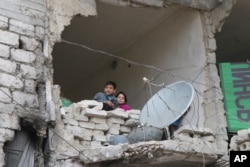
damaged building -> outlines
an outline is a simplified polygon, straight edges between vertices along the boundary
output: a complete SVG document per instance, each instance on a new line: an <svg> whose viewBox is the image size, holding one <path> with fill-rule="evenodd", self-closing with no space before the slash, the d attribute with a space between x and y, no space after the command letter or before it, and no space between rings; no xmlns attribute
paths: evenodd
<svg viewBox="0 0 250 167"><path fill-rule="evenodd" d="M249 70L248 42L250 38L247 34L250 2L241 0L174 0L2 0L0 8L0 166L39 167L47 166L66 167L102 167L129 166L134 167L145 166L149 167L174 166L229 166L229 150L250 150L249 124L250 120L250 105L244 105L249 98L249 72L244 74L239 80L246 81L241 87L246 95L238 97L238 115L245 123L243 127L232 128L229 119L235 119L227 116L230 107L225 101L225 97L232 92L222 87L228 84L222 76L224 63L231 63L242 64L243 71ZM143 108L152 96L163 88L181 81L185 81L192 86L193 93L192 100L188 105L182 118L181 127L170 136L168 125L164 128L165 138L146 140L146 133L141 119ZM108 80L114 80L118 85L117 89L126 92L129 105L133 108L127 112L117 109L110 111L92 109L94 93L102 91L104 83ZM130 142L112 143L113 138L128 136L134 133L140 134L141 130L143 134L138 142ZM67 106L62 105L61 98L69 98L72 103ZM173 98L178 105L180 99ZM160 120L164 122L164 116Z"/></svg>

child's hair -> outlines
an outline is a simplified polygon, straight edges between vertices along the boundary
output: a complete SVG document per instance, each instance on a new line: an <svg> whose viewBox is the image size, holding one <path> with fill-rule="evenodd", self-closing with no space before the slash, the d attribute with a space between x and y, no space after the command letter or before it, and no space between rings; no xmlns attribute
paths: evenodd
<svg viewBox="0 0 250 167"><path fill-rule="evenodd" d="M126 94L122 91L121 91L117 93L116 97L118 97L121 93L124 97L124 100L126 104L127 102L127 98Z"/></svg>
<svg viewBox="0 0 250 167"><path fill-rule="evenodd" d="M116 89L116 83L112 81L107 81L105 84L105 86L110 85L111 85L115 88L113 89Z"/></svg>

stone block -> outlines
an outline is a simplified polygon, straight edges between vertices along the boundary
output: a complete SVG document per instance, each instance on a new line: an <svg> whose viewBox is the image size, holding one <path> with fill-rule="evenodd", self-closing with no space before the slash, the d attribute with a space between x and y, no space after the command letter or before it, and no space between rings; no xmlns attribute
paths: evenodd
<svg viewBox="0 0 250 167"><path fill-rule="evenodd" d="M36 59L36 55L32 52L19 49L11 49L11 56L13 60L20 62L26 63L30 63L30 64L34 63Z"/></svg>
<svg viewBox="0 0 250 167"><path fill-rule="evenodd" d="M76 104L80 106L79 107L83 109L86 108L92 108L97 106L102 105L102 103L95 100L83 100L79 102Z"/></svg>
<svg viewBox="0 0 250 167"><path fill-rule="evenodd" d="M8 114L12 114L14 112L15 104L13 103L7 104L0 102L0 113Z"/></svg>
<svg viewBox="0 0 250 167"><path fill-rule="evenodd" d="M92 117L92 119L91 117L89 121L94 123L105 124L106 124L106 119L104 118Z"/></svg>
<svg viewBox="0 0 250 167"><path fill-rule="evenodd" d="M230 143L230 150L236 151L240 150L238 144L236 143L237 139L238 136L235 135L231 138Z"/></svg>
<svg viewBox="0 0 250 167"><path fill-rule="evenodd" d="M9 24L10 24L9 26L9 30L20 34L29 36L33 37L35 33L35 29L33 25L27 24L16 20L10 19Z"/></svg>
<svg viewBox="0 0 250 167"><path fill-rule="evenodd" d="M211 38L214 38L214 34L212 28L212 26L208 25L210 26L206 26L204 27L205 29L204 33L207 37Z"/></svg>
<svg viewBox="0 0 250 167"><path fill-rule="evenodd" d="M79 136L77 137L82 138L83 135L87 135L92 136L93 134L92 130L83 128L77 126L73 126L68 124L68 125L65 126L65 130L74 135L75 136Z"/></svg>
<svg viewBox="0 0 250 167"><path fill-rule="evenodd" d="M74 118L79 121L84 121L85 122L89 121L89 118L86 116L81 114L77 117Z"/></svg>
<svg viewBox="0 0 250 167"><path fill-rule="evenodd" d="M106 118L107 114L107 112L102 110L100 111L95 110L87 108L83 110L85 110L85 116L92 117Z"/></svg>
<svg viewBox="0 0 250 167"><path fill-rule="evenodd" d="M93 130L93 135L104 135L104 132L100 130Z"/></svg>
<svg viewBox="0 0 250 167"><path fill-rule="evenodd" d="M133 114L129 114L129 118L132 119L139 120L140 116L140 115Z"/></svg>
<svg viewBox="0 0 250 167"><path fill-rule="evenodd" d="M9 46L0 44L0 49L1 53L0 51L0 57L7 58L10 56L10 47Z"/></svg>
<svg viewBox="0 0 250 167"><path fill-rule="evenodd" d="M61 111L65 113L65 118L75 119L74 118L74 116L72 112L70 107L62 107L59 109L63 110ZM69 111L70 111L70 112L69 113Z"/></svg>
<svg viewBox="0 0 250 167"><path fill-rule="evenodd" d="M64 124L70 124L68 125L78 126L78 121L75 120L70 118L66 118L64 119L63 120Z"/></svg>
<svg viewBox="0 0 250 167"><path fill-rule="evenodd" d="M38 107L39 105L38 100L38 96L33 94L29 94L17 91L14 91L12 95L13 95L13 100L19 104L23 106L34 107Z"/></svg>
<svg viewBox="0 0 250 167"><path fill-rule="evenodd" d="M13 115L1 114L0 115L0 127L3 128L11 129L16 130L20 130L20 127L19 118Z"/></svg>
<svg viewBox="0 0 250 167"><path fill-rule="evenodd" d="M95 128L95 124L91 122L84 122L80 121L79 124L79 126L87 129L94 129Z"/></svg>
<svg viewBox="0 0 250 167"><path fill-rule="evenodd" d="M123 111L122 109L114 109L116 110L109 111L107 112L109 119L111 117L118 118L127 119L128 117L128 113Z"/></svg>
<svg viewBox="0 0 250 167"><path fill-rule="evenodd" d="M81 111L80 107L75 103L72 104L68 107L72 107L71 108L74 113L80 113Z"/></svg>
<svg viewBox="0 0 250 167"><path fill-rule="evenodd" d="M112 123L108 123L109 128L120 128L121 125L119 124Z"/></svg>
<svg viewBox="0 0 250 167"><path fill-rule="evenodd" d="M6 88L0 87L0 101L3 102L10 103L12 100L12 96L10 90ZM1 111L1 107L0 109Z"/></svg>
<svg viewBox="0 0 250 167"><path fill-rule="evenodd" d="M86 141L92 141L92 135L80 135L82 136L78 139L81 141L81 140Z"/></svg>
<svg viewBox="0 0 250 167"><path fill-rule="evenodd" d="M125 123L124 119L118 118L108 118L107 121L108 124L112 123L119 124L124 124Z"/></svg>
<svg viewBox="0 0 250 167"><path fill-rule="evenodd" d="M128 133L132 131L132 129L130 127L122 126L121 125L120 132L123 132Z"/></svg>
<svg viewBox="0 0 250 167"><path fill-rule="evenodd" d="M15 65L17 64L8 60L2 59L0 57L0 70L5 72L10 73L12 74L16 72L17 65Z"/></svg>
<svg viewBox="0 0 250 167"><path fill-rule="evenodd" d="M84 128L80 128L82 129L82 134L84 135L88 135L92 136L93 134L93 130Z"/></svg>
<svg viewBox="0 0 250 167"><path fill-rule="evenodd" d="M250 129L245 129L237 131L237 135L240 136L250 136Z"/></svg>
<svg viewBox="0 0 250 167"><path fill-rule="evenodd" d="M124 125L130 127L135 127L139 125L140 124L139 120L135 119L128 119L125 123Z"/></svg>
<svg viewBox="0 0 250 167"><path fill-rule="evenodd" d="M7 74L3 73L0 73L0 85L2 85L10 88L12 87L18 89L19 89L23 88L24 84L23 84L22 80L17 77Z"/></svg>
<svg viewBox="0 0 250 167"><path fill-rule="evenodd" d="M8 27L8 18L6 17L0 16L0 28L3 29L7 29Z"/></svg>
<svg viewBox="0 0 250 167"><path fill-rule="evenodd" d="M70 107L61 107L64 108L65 114L68 115L68 114L72 116L70 117L73 118L73 112L74 110Z"/></svg>
<svg viewBox="0 0 250 167"><path fill-rule="evenodd" d="M91 147L98 147L102 146L100 141L91 141Z"/></svg>
<svg viewBox="0 0 250 167"><path fill-rule="evenodd" d="M93 141L107 142L105 141L107 141L107 137L103 135L93 135Z"/></svg>
<svg viewBox="0 0 250 167"><path fill-rule="evenodd" d="M36 82L33 80L25 80L24 83L24 90L29 93L35 93L36 89Z"/></svg>
<svg viewBox="0 0 250 167"><path fill-rule="evenodd" d="M81 141L80 139L80 144L84 146L85 147L90 147L91 145L91 141Z"/></svg>
<svg viewBox="0 0 250 167"><path fill-rule="evenodd" d="M25 36L21 36L20 39L20 40L22 43L22 45L23 49L31 51L33 51L41 44L34 38L30 38Z"/></svg>
<svg viewBox="0 0 250 167"><path fill-rule="evenodd" d="M213 38L209 38L208 41L208 46L210 51L215 51L217 49L216 44L216 40Z"/></svg>
<svg viewBox="0 0 250 167"><path fill-rule="evenodd" d="M109 129L107 124L95 124L95 128L96 130L100 130L107 131Z"/></svg>
<svg viewBox="0 0 250 167"><path fill-rule="evenodd" d="M213 51L213 53L208 53L207 58L207 62L210 63L216 64L217 63L216 59L216 55Z"/></svg>
<svg viewBox="0 0 250 167"><path fill-rule="evenodd" d="M248 136L237 136L235 140L235 143L239 145L245 142L249 142L250 141L250 137Z"/></svg>
<svg viewBox="0 0 250 167"><path fill-rule="evenodd" d="M23 78L34 79L38 78L36 77L37 73L36 72L36 68L33 67L28 65L21 64L20 69L21 74Z"/></svg>
<svg viewBox="0 0 250 167"><path fill-rule="evenodd" d="M140 112L142 111L133 109L128 111L127 111L129 115L131 114L140 115L142 113Z"/></svg>
<svg viewBox="0 0 250 167"><path fill-rule="evenodd" d="M19 35L16 34L11 32L0 30L0 43L6 44L9 45L16 47L20 46L19 45Z"/></svg>
<svg viewBox="0 0 250 167"><path fill-rule="evenodd" d="M66 141L74 141L74 135L71 134L73 133L68 130L65 130L64 128L63 133L60 134L62 138L63 137ZM62 141L60 141L60 142L64 142ZM59 141L58 141L58 142L59 142Z"/></svg>
<svg viewBox="0 0 250 167"><path fill-rule="evenodd" d="M15 131L13 130L2 128L0 128L0 142L4 142L13 140L13 139L15 135Z"/></svg>
<svg viewBox="0 0 250 167"><path fill-rule="evenodd" d="M35 33L36 37L38 37L42 39L44 38L45 32L44 28L39 26L36 26L35 29Z"/></svg>
<svg viewBox="0 0 250 167"><path fill-rule="evenodd" d="M108 132L106 133L113 135L119 135L120 131L120 128L109 128Z"/></svg>

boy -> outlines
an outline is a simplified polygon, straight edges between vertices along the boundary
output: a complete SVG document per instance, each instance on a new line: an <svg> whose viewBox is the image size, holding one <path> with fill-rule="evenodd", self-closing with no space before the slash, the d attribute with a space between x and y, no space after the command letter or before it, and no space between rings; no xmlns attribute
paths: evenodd
<svg viewBox="0 0 250 167"><path fill-rule="evenodd" d="M115 96L114 95L116 91L116 83L112 81L107 81L104 88L104 92L100 92L98 93L94 96L94 100L99 101L97 102L102 102L103 104L102 110L104 110L108 111L113 110L118 107L118 102Z"/></svg>

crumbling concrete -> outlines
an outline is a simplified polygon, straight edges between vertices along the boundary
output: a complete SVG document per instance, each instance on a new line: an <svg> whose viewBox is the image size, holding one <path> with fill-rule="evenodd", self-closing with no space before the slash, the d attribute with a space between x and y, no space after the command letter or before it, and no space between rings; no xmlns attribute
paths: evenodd
<svg viewBox="0 0 250 167"><path fill-rule="evenodd" d="M249 151L250 149L250 129L243 129L245 130L241 130L237 132L237 135L235 135L231 138L230 145L230 150L235 151Z"/></svg>
<svg viewBox="0 0 250 167"><path fill-rule="evenodd" d="M168 2L175 4L186 6L199 9L204 10L208 10L208 11L212 10L220 5L221 5L222 2L226 0L211 0L207 1L201 0L165 0Z"/></svg>
<svg viewBox="0 0 250 167"><path fill-rule="evenodd" d="M65 27L69 25L72 18L76 16L77 15L81 15L86 17L89 16L95 16L97 15L96 6L95 0L74 0L70 1L66 0L58 0L52 1L46 0L48 12L48 16L49 14L47 22L48 30L47 38L46 42L48 43L48 56L52 56L51 55L55 42L60 41L61 37L61 34Z"/></svg>
<svg viewBox="0 0 250 167"><path fill-rule="evenodd" d="M219 32L225 20L232 9L233 5L236 2L233 0L225 1L212 11L208 12L204 12L202 16L203 20L204 40L206 49L207 65L204 71L207 85L204 94L204 101L203 105L205 110L205 127L210 128L214 131L215 135L215 139L217 144L217 147L226 154L228 151L228 144L227 125L223 103L223 95L222 91L220 87L220 79L218 75L218 70L216 64L216 56L215 52L216 48L216 41L214 35L218 30Z"/></svg>
<svg viewBox="0 0 250 167"><path fill-rule="evenodd" d="M160 165L164 164L166 165L170 164L174 162L177 166L179 162L180 163L191 162L194 164L209 164L213 163L217 161L218 157L217 158L218 153L209 146L201 143L200 145L195 142L191 143L192 142L187 142L175 140L168 140L166 141L156 141L142 142L134 144L123 144L115 146L111 146L100 148L91 148L83 150L80 155L81 160L86 163L92 163L103 162L113 160L116 165L122 166L126 166L130 162L134 162L129 165L132 166L136 166L140 164L144 164L146 166ZM119 160L119 162L115 162L114 160ZM112 162L110 165L112 166ZM202 158L200 157L205 156Z"/></svg>

